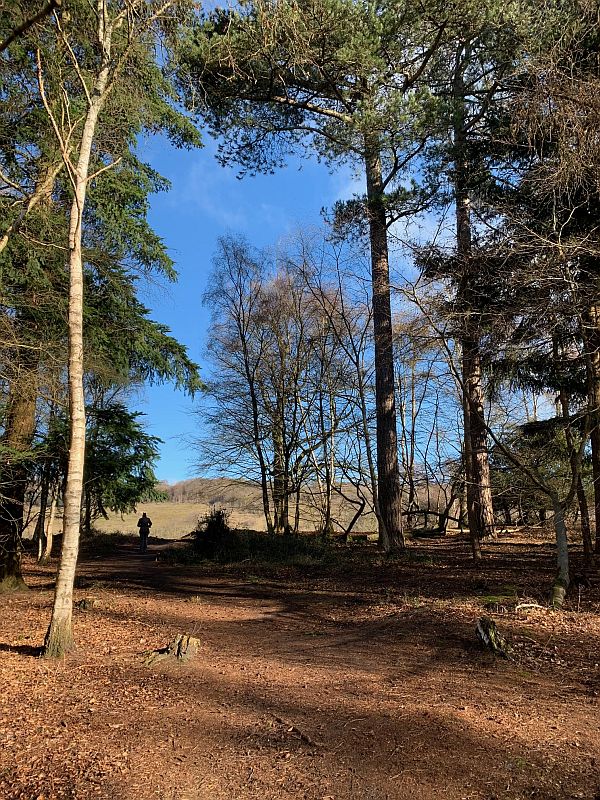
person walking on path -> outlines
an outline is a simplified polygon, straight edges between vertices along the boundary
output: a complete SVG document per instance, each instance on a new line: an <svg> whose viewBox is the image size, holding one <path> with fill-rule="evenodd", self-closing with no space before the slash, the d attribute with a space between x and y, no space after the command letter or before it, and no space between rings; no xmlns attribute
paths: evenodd
<svg viewBox="0 0 600 800"><path fill-rule="evenodd" d="M139 529L140 539L140 552L143 553L147 552L147 544L151 526L152 526L152 522L150 518L143 511L142 517L138 520L137 525Z"/></svg>

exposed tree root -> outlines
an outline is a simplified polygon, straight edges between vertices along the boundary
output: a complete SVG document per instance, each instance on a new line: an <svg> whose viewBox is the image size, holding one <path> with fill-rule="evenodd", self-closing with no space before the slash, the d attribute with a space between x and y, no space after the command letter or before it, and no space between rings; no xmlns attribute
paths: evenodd
<svg viewBox="0 0 600 800"><path fill-rule="evenodd" d="M273 715L274 719L280 724L284 726L289 732L297 734L300 740L312 747L321 749L326 746L322 743L314 740L295 725L279 716Z"/></svg>

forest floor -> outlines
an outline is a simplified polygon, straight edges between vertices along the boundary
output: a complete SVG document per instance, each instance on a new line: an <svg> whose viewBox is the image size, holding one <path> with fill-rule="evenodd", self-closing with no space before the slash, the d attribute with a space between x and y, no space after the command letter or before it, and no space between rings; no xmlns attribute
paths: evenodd
<svg viewBox="0 0 600 800"><path fill-rule="evenodd" d="M31 590L0 596L0 796L5 800L56 800L63 798L198 800L403 800L600 799L600 590L597 585L574 591L562 613L520 604L544 604L553 571L553 549L549 544L505 539L487 545L484 563L473 565L465 542L450 538L411 545L408 555L386 562L368 544L343 551L335 566L175 565L165 559L166 543L152 542L148 555L138 555L133 539L109 555L83 558L78 571L76 599L95 598L92 610L73 612L77 650L62 661L38 658L50 614L55 564L40 568L26 556L26 578ZM200 639L199 655L184 665L167 660L145 667L143 652L166 645L177 633L188 633ZM481 615L490 613L513 646L511 660L495 658L477 646L474 626Z"/></svg>

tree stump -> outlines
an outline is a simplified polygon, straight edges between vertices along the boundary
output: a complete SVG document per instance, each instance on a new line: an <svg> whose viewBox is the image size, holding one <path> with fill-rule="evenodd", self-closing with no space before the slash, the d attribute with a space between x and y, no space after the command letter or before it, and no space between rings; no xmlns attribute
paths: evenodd
<svg viewBox="0 0 600 800"><path fill-rule="evenodd" d="M479 619L476 628L476 635L481 644L495 655L508 659L510 656L510 648L506 641L500 634L494 621L488 617L483 617Z"/></svg>
<svg viewBox="0 0 600 800"><path fill-rule="evenodd" d="M178 635L167 645L163 648L147 652L145 655L144 665L149 666L165 659L170 658L180 662L185 662L191 659L197 654L200 644L200 640L188 635Z"/></svg>
<svg viewBox="0 0 600 800"><path fill-rule="evenodd" d="M82 612L86 612L98 607L98 603L97 599L92 597L88 597L80 600L75 604L78 610Z"/></svg>

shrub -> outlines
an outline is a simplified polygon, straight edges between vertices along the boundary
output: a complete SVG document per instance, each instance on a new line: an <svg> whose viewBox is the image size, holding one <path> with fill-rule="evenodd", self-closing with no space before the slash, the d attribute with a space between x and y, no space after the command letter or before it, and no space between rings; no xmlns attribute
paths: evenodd
<svg viewBox="0 0 600 800"><path fill-rule="evenodd" d="M194 550L200 558L225 563L244 560L249 554L247 543L238 532L231 529L228 523L228 514L225 509L213 507L209 513L199 522L194 534Z"/></svg>
<svg viewBox="0 0 600 800"><path fill-rule="evenodd" d="M229 516L225 509L214 507L204 518L200 520L194 534L193 548L196 558L223 563L234 563L249 559L255 562L274 563L302 566L321 564L333 557L333 551L329 543L315 537L271 535L254 531L234 530L229 527L228 520Z"/></svg>

